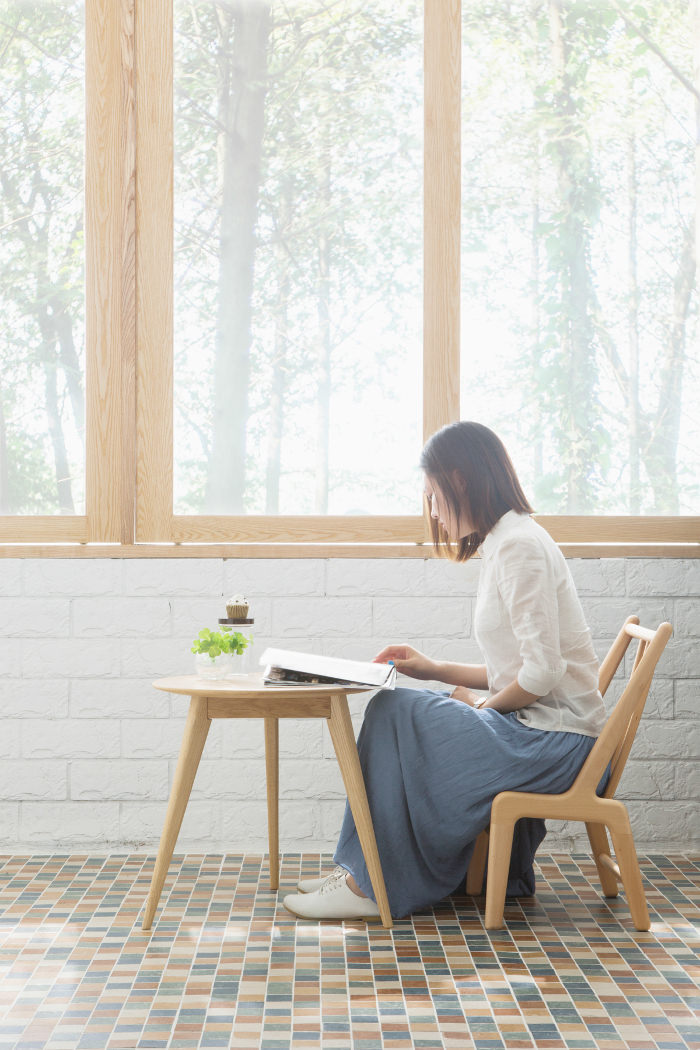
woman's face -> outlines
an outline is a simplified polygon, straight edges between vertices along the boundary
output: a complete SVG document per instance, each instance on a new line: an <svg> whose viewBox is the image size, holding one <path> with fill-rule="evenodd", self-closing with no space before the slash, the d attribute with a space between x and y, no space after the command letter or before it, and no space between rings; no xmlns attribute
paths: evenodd
<svg viewBox="0 0 700 1050"><path fill-rule="evenodd" d="M463 511L457 516L435 482L426 475L425 480L425 493L429 504L431 516L436 519L445 530L450 540L456 541L470 534L474 531L471 523L466 517Z"/></svg>

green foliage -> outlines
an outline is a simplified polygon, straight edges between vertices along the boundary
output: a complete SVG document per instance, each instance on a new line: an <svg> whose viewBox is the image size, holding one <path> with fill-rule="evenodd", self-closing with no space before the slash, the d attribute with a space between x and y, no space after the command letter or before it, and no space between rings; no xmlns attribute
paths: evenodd
<svg viewBox="0 0 700 1050"><path fill-rule="evenodd" d="M212 660L223 653L235 655L241 655L252 641L252 637L246 637L242 633L233 631L231 627L224 625L220 631L212 631L206 628L202 629L193 643L191 651L196 654L208 654Z"/></svg>
<svg viewBox="0 0 700 1050"><path fill-rule="evenodd" d="M0 341L0 393L7 436L7 491L0 492L0 502L8 513L80 512L84 479L84 403L82 372L84 321L83 170L84 107L84 6L81 0L67 0L59 5L6 0L0 25L0 229L0 311L2 330Z"/></svg>
<svg viewBox="0 0 700 1050"><path fill-rule="evenodd" d="M697 356L698 310L688 243L698 205L694 183L695 98L680 78L693 79L693 29L685 0L649 0L629 12L660 54L620 16L620 5L608 0L561 0L556 4L506 0L476 0L463 6L463 314L474 316L490 340L484 347L465 321L463 413L495 426L508 445L539 513L660 513L697 512L697 495L690 478L700 472L700 422L693 408L700 396Z"/></svg>
<svg viewBox="0 0 700 1050"><path fill-rule="evenodd" d="M326 473L332 502L340 500L340 512L357 503L355 494L345 499L347 419L362 419L368 453L354 456L354 489L364 486L364 502L389 499L386 485L363 480L370 459L385 457L383 475L405 475L392 509L416 510L418 496L407 483L410 464L403 455L413 432L417 459L419 430L405 410L407 389L418 382L421 280L421 53L419 4L344 0L329 5L304 0L293 5L274 2L266 71L265 114L252 276L247 418L238 422L246 435L244 508L251 513L264 511L277 493L281 512L304 513L317 511L316 475ZM182 512L206 511L206 474L212 471L214 437L222 411L216 407L217 308L220 298L220 247L233 232L223 226L224 174L220 158L227 142L221 111L233 80L227 72L240 28L235 19L225 40L215 4L178 3L175 8L176 98L176 506ZM321 432L321 406L332 403L328 432ZM270 433L278 423L281 432L279 448L271 447ZM324 386L323 355L329 353L330 385ZM226 353L238 352L233 331L226 341ZM379 395L377 376L393 376Z"/></svg>
<svg viewBox="0 0 700 1050"><path fill-rule="evenodd" d="M464 0L463 10L462 246L463 416L480 417L501 432L539 512L676 513L697 511L700 437L697 289L687 290L697 205L694 177L695 99L673 69L692 81L694 40L687 0L647 0L621 5L610 0ZM328 481L330 512L402 512L415 511L413 476L401 466L417 457L421 272L421 141L420 15L418 0L269 1L272 18L265 70L264 133L249 271L252 317L241 383L247 387L245 417L237 421L245 439L245 511L306 513L320 509L317 482ZM59 330L69 334L83 367L83 4L78 0L52 4L5 0L0 28L0 396L8 457L0 500L7 513L56 513L63 509L57 486L58 445L69 449L67 483L78 503L84 434ZM228 391L216 402L217 306L232 290L220 285L220 244L238 232L222 227L223 151L239 130L221 119L236 109L242 90L232 58L245 6L226 0L177 0L176 18L176 407L177 511L205 510L216 429L227 407Z"/></svg>

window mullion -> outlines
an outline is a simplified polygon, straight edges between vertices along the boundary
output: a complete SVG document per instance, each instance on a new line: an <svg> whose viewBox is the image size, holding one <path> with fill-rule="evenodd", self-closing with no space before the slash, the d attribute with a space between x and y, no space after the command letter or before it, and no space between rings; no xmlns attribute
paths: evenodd
<svg viewBox="0 0 700 1050"><path fill-rule="evenodd" d="M134 313L134 39L133 34L134 0L86 0L86 162L85 185L86 271L86 483L87 539L94 542L133 542L134 471L133 467L135 318Z"/></svg>

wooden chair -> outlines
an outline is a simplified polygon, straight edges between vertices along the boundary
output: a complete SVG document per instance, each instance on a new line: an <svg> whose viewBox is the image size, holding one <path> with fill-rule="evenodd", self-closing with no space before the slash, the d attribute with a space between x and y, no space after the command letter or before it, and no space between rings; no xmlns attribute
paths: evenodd
<svg viewBox="0 0 700 1050"><path fill-rule="evenodd" d="M503 917L514 825L520 817L584 821L604 894L608 898L618 896L618 882L623 885L634 924L638 930L649 930L650 921L628 813L624 803L612 798L619 782L636 733L657 663L672 632L671 624L664 622L655 631L639 626L639 617L629 616L599 669L599 688L604 695L633 638L639 641L630 678L572 786L562 794L544 794L512 791L500 792L493 801L489 828L478 836L467 876L466 893L473 896L481 894L487 853L488 859L485 924L490 930L504 926ZM609 763L611 767L610 779L602 795L598 797L596 790ZM611 856L606 829L610 831L616 860Z"/></svg>

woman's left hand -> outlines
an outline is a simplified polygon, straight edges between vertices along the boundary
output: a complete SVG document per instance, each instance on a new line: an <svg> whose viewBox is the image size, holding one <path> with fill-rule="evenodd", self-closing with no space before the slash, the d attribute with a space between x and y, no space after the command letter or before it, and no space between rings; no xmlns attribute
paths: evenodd
<svg viewBox="0 0 700 1050"><path fill-rule="evenodd" d="M480 699L480 695L467 687L461 686L457 686L449 696L473 707L475 702Z"/></svg>

